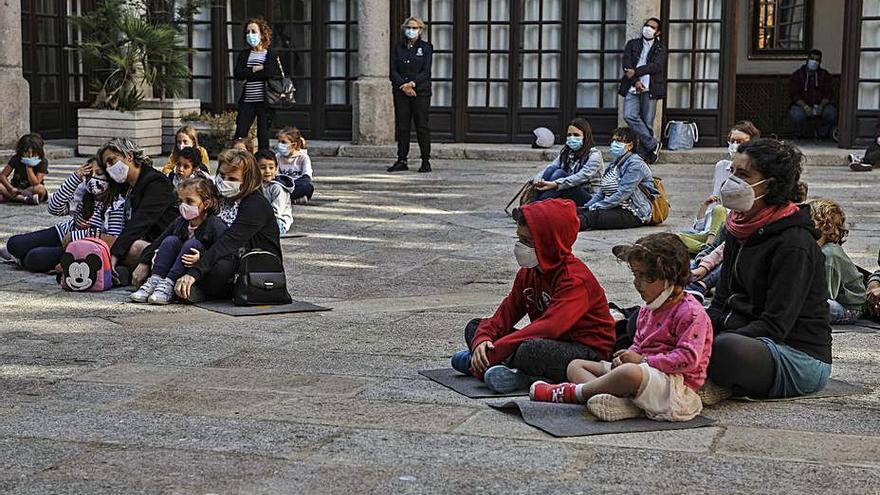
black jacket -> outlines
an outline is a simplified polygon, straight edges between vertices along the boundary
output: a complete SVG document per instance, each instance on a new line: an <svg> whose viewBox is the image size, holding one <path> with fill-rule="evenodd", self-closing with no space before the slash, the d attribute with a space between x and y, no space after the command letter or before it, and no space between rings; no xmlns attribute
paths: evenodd
<svg viewBox="0 0 880 495"><path fill-rule="evenodd" d="M407 41L394 45L392 52L390 77L395 93L402 93L399 87L411 81L416 83L415 89L418 96L432 96L431 73L433 53L433 47L431 43L418 39L411 47Z"/></svg>
<svg viewBox="0 0 880 495"><path fill-rule="evenodd" d="M827 70L820 68L816 71L807 71L805 64L792 74L789 82L790 86L790 96L791 104L795 104L800 100L811 106L819 104L826 99L832 103L836 100L834 88L834 81L831 75Z"/></svg>
<svg viewBox="0 0 880 495"><path fill-rule="evenodd" d="M151 265L154 254L166 237L170 236L174 236L178 238L182 241L186 241L189 236L189 232L188 227L189 221L179 216L175 221L168 225L164 232L149 245L141 254L141 263ZM202 243L207 249L221 236L228 226L220 218L215 215L209 215L198 228L194 231L194 238Z"/></svg>
<svg viewBox="0 0 880 495"><path fill-rule="evenodd" d="M179 215L179 210L177 206L177 196L171 183L166 176L151 167L142 167L137 181L126 197L126 222L125 226L111 248L111 254L120 259L124 259L132 244L138 240L152 241L162 234L168 225L174 221Z"/></svg>
<svg viewBox="0 0 880 495"><path fill-rule="evenodd" d="M240 249L262 249L273 253L281 257L280 234L271 204L263 195L261 191L257 190L241 200L235 220L217 240L201 255L198 263L188 270L187 274L193 276L197 281L205 275L218 260L232 256L237 255Z"/></svg>
<svg viewBox="0 0 880 495"><path fill-rule="evenodd" d="M279 58L277 53L271 48L267 49L266 59L263 66L263 70L255 72L247 67L247 61L252 49L248 48L239 52L238 58L235 65L233 73L234 79L240 81L265 81L282 78ZM245 94L242 90L238 103L240 103Z"/></svg>
<svg viewBox="0 0 880 495"><path fill-rule="evenodd" d="M826 279L823 254L816 241L819 236L810 215L810 206L803 205L799 212L759 229L743 243L730 234L725 244L722 269L715 296L708 311L716 334L728 331L751 337L767 337L775 342L788 345L826 363L831 363L831 332Z"/></svg>
<svg viewBox="0 0 880 495"><path fill-rule="evenodd" d="M628 41L624 48L622 69L631 68L635 70L635 76L631 79L624 75L621 79L618 93L625 97L629 90L642 75L650 75L650 82L648 90L650 99L662 99L666 97L667 89L666 74L667 50L660 40L656 38L648 54L646 66L637 67L644 42L644 38L640 37Z"/></svg>

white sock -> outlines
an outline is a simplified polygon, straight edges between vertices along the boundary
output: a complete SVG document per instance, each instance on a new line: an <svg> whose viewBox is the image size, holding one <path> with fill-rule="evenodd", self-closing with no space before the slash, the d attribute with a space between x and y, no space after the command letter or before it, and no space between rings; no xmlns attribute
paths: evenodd
<svg viewBox="0 0 880 495"><path fill-rule="evenodd" d="M574 394L576 399L579 403L583 403L587 402L583 395L583 389L585 384L579 384L575 385L575 392Z"/></svg>

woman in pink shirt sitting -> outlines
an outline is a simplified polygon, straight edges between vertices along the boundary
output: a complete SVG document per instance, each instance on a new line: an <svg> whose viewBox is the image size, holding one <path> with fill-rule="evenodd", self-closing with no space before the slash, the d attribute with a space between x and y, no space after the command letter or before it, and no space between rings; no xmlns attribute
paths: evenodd
<svg viewBox="0 0 880 495"><path fill-rule="evenodd" d="M702 411L702 404L697 392L704 383L712 347L713 335L710 319L700 302L683 290L690 277L688 250L676 234L658 233L643 237L631 246L616 246L613 250L615 256L629 264L634 276L634 286L647 304L639 310L635 337L631 348L615 352L612 362L575 360L568 367L568 378L573 382L554 385L538 381L531 386L530 396L533 401L584 403L592 414L604 421L615 421L644 415L651 419L663 421L689 421Z"/></svg>

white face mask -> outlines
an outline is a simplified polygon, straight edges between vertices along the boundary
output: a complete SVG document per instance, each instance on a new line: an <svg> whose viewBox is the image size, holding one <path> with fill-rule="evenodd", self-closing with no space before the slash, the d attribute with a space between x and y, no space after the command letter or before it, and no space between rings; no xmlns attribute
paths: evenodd
<svg viewBox="0 0 880 495"><path fill-rule="evenodd" d="M237 196L240 192L241 186L241 182L235 181L225 181L218 175L216 178L215 183L218 189L218 191L223 197L230 198Z"/></svg>
<svg viewBox="0 0 880 495"><path fill-rule="evenodd" d="M653 300L645 305L647 308L653 311L659 308L668 300L674 289L674 286L667 284L666 288Z"/></svg>
<svg viewBox="0 0 880 495"><path fill-rule="evenodd" d="M736 153L740 145L741 144L729 142L728 145L728 152L730 157L732 158Z"/></svg>
<svg viewBox="0 0 880 495"><path fill-rule="evenodd" d="M643 37L647 40L652 40L657 32L652 27L648 26L644 26L642 31Z"/></svg>
<svg viewBox="0 0 880 495"><path fill-rule="evenodd" d="M117 160L115 163L106 169L107 175L114 181L118 183L123 183L127 178L129 170L129 166L121 160Z"/></svg>
<svg viewBox="0 0 880 495"><path fill-rule="evenodd" d="M755 187L767 181L766 179L752 185L737 177L732 175L722 184L720 192L721 202L724 207L736 211L745 212L750 210L753 206L756 200L765 196L755 197L754 187Z"/></svg>
<svg viewBox="0 0 880 495"><path fill-rule="evenodd" d="M514 250L514 255L519 265L523 268L534 268L538 266L539 262L534 248L526 245L523 243L518 241L515 245Z"/></svg>

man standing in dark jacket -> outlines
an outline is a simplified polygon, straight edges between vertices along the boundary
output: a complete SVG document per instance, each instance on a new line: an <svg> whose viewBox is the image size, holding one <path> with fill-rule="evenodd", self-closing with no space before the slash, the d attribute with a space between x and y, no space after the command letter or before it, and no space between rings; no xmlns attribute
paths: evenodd
<svg viewBox="0 0 880 495"><path fill-rule="evenodd" d="M412 16L403 23L405 40L393 47L390 78L393 85L393 92L396 127L396 137L398 144L398 160L386 171L393 172L408 170L407 159L410 148L410 124L414 120L421 156L421 166L418 171L423 173L431 171L430 160L430 147L431 143L429 122L430 100L432 95L431 80L431 72L433 48L432 44L422 40L421 36L425 29L425 24L420 18Z"/></svg>
<svg viewBox="0 0 880 495"><path fill-rule="evenodd" d="M826 138L830 137L837 124L838 111L833 102L833 80L831 74L826 70L821 68L822 54L820 50L812 49L805 64L794 72L790 80L790 95L791 99L790 120L799 133L803 136L803 126L809 120L819 119L816 131L819 137Z"/></svg>
<svg viewBox="0 0 880 495"><path fill-rule="evenodd" d="M665 72L668 52L659 39L660 29L660 19L653 17L646 21L642 29L642 36L628 41L624 48L623 59L623 75L618 92L624 99L624 119L630 128L634 130L639 137L639 153L649 163L654 163L658 160L661 144L654 136L653 128L657 101L666 97L666 79Z"/></svg>

